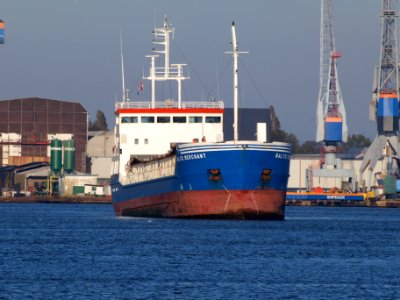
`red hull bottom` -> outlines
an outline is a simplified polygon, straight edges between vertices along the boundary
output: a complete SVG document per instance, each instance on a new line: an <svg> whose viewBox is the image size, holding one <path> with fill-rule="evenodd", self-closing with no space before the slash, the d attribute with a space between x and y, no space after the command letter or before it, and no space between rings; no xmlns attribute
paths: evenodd
<svg viewBox="0 0 400 300"><path fill-rule="evenodd" d="M275 220L283 220L285 211L285 198L286 192L277 190L236 190L230 191L214 190L212 191L189 191L173 192L165 194L145 197L117 203L113 203L114 208L117 216L156 217L182 218L223 219L252 219Z"/></svg>

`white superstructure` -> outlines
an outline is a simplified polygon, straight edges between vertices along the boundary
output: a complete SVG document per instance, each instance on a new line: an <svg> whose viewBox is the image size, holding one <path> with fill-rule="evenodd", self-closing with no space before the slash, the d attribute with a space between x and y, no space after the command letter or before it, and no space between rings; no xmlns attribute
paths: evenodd
<svg viewBox="0 0 400 300"><path fill-rule="evenodd" d="M190 78L184 74L186 64L170 64L170 42L171 36L174 32L174 28L171 28L166 17L164 23L162 28L157 28L153 30L155 48L152 54L147 56L150 60L149 75L142 78L151 82L151 98L147 101L130 101L125 90L123 93L123 100L116 103L116 126L115 130L116 142L114 154L113 174L120 174L120 178L126 176L126 164L133 159L167 154L173 144L190 143L223 142L223 119L224 105L222 101L182 101L182 81ZM172 81L177 83L177 99L156 99L156 82ZM158 67L159 60L163 66Z"/></svg>

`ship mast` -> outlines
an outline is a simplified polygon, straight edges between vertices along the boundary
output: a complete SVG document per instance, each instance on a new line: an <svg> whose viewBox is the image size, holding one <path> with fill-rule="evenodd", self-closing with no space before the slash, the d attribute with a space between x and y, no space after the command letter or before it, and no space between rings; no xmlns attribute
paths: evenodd
<svg viewBox="0 0 400 300"><path fill-rule="evenodd" d="M120 44L121 64L122 88L122 101L124 102L128 101L128 97L126 88L125 84L125 80L124 63L123 51L122 38L122 33L120 30Z"/></svg>
<svg viewBox="0 0 400 300"><path fill-rule="evenodd" d="M231 32L232 32L232 42L233 51L231 52L225 52L233 55L233 83L234 117L234 122L233 126L234 130L234 142L236 143L238 140L238 61L239 53L249 53L247 52L239 52L238 49L238 41L237 43L235 24L236 23L232 22Z"/></svg>
<svg viewBox="0 0 400 300"><path fill-rule="evenodd" d="M145 56L150 58L151 63L149 76L143 78L151 81L151 107L156 108L156 89L155 87L156 81L164 81L173 80L177 81L178 87L178 108L182 108L182 80L189 79L189 76L185 76L183 68L187 65L185 64L170 64L170 46L171 36L174 37L174 28L170 27L167 17L165 15L163 28L156 28L152 31L154 36L153 43L157 46L152 50L153 54ZM156 67L155 60L161 55L164 59L164 67Z"/></svg>

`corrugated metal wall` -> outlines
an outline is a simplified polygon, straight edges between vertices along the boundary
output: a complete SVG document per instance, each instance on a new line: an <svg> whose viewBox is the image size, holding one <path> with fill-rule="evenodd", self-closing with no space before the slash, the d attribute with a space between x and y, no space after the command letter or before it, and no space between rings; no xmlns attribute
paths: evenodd
<svg viewBox="0 0 400 300"><path fill-rule="evenodd" d="M86 156L87 130L87 112L80 103L37 98L25 98L20 99L0 101L0 133L16 133L21 135L21 158L21 162L30 160L37 161L37 157L42 157L44 161L48 161L47 156L47 150L48 134L67 133L72 134L76 145L76 169L83 172L86 172Z"/></svg>

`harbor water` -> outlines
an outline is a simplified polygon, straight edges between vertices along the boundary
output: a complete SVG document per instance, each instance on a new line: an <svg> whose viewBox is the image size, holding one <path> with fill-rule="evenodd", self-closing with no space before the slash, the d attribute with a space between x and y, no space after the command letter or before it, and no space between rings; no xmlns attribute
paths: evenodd
<svg viewBox="0 0 400 300"><path fill-rule="evenodd" d="M115 217L111 205L60 204L21 204L1 203L0 208L0 299L400 299L400 209L309 207L287 207L286 221L231 221L121 218Z"/></svg>

